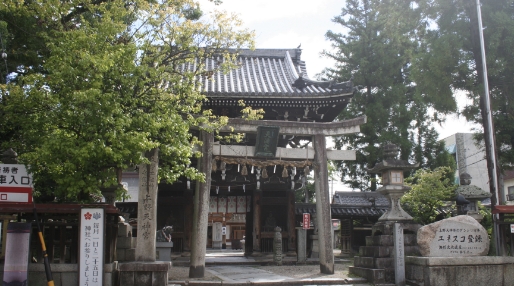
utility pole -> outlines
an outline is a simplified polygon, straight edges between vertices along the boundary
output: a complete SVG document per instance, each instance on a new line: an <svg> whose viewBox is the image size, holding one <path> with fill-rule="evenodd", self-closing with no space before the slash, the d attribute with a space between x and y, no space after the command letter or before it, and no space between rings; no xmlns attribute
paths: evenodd
<svg viewBox="0 0 514 286"><path fill-rule="evenodd" d="M481 56L483 69L484 95L484 107L486 116L483 119L485 142L488 148L486 148L486 158L488 162L490 185L491 186L490 191L494 198L491 201L491 208L502 203L503 199L500 195L500 191L498 187L498 175L495 140L491 107L490 100L487 71L485 49L482 20L481 13L480 0L476 0L477 14L479 29ZM501 248L501 241L498 223L499 215L494 213L493 218L493 228L496 245L496 255L498 256L503 255Z"/></svg>

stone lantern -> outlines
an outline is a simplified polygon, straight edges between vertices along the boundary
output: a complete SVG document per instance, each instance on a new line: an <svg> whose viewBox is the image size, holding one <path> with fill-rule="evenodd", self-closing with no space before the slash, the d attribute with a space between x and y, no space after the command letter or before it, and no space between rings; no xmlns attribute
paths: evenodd
<svg viewBox="0 0 514 286"><path fill-rule="evenodd" d="M390 209L379 218L379 222L393 221L398 222L412 221L413 219L410 215L403 210L400 204L400 199L407 191L411 189L410 187L404 185L404 177L403 175L405 171L413 169L419 166L419 164L410 164L408 161L395 159L398 153L398 147L393 144L388 144L384 146L384 159L368 171L371 173L381 174L383 186L376 191L388 198L390 205Z"/></svg>
<svg viewBox="0 0 514 286"><path fill-rule="evenodd" d="M478 205L478 201L491 197L491 193L488 192L474 185L471 185L471 176L465 172L460 175L460 186L456 190L456 194L461 195L471 203L459 206L458 207L458 213L461 215L466 215L470 216L474 218L479 222L484 218L479 212Z"/></svg>

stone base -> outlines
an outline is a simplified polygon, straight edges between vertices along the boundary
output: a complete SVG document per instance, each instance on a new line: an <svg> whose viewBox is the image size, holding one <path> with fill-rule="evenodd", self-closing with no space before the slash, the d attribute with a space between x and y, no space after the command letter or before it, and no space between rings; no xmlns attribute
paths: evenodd
<svg viewBox="0 0 514 286"><path fill-rule="evenodd" d="M173 246L173 242L156 242L156 260L159 261L171 261L171 251Z"/></svg>
<svg viewBox="0 0 514 286"><path fill-rule="evenodd" d="M350 266L349 269L349 273L352 274L357 275L366 279L369 283L378 284L384 284L386 281L386 272L385 269L375 269ZM390 281L392 279L387 279L388 280Z"/></svg>
<svg viewBox="0 0 514 286"><path fill-rule="evenodd" d="M137 286L141 285L152 286L166 286L168 281L168 272L171 268L171 262L131 262L127 263L120 263L118 268L119 272L119 280L120 286Z"/></svg>
<svg viewBox="0 0 514 286"><path fill-rule="evenodd" d="M465 257L414 257L408 256L405 261L406 263L406 277L408 285L439 286L449 286L488 285L503 286L512 285L514 278L514 257L491 257L487 256Z"/></svg>

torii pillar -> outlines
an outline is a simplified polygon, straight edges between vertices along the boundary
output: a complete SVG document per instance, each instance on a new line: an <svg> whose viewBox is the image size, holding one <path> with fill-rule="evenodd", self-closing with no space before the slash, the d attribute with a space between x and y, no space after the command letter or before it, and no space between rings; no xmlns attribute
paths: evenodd
<svg viewBox="0 0 514 286"><path fill-rule="evenodd" d="M331 218L331 211L329 194L328 173L326 143L325 134L317 134L313 136L313 146L315 150L314 165L315 177L314 177L316 201L316 222L318 230L319 248L320 272L327 274L334 274L333 240L331 230L332 229Z"/></svg>
<svg viewBox="0 0 514 286"><path fill-rule="evenodd" d="M256 133L259 126L272 126L280 128L280 134L287 135L308 136L314 134L313 140L315 151L314 161L316 202L318 232L320 247L320 273L334 274L333 239L331 233L331 214L329 193L327 160L342 160L345 155L352 152L337 150L331 150L332 155L327 155L325 136L332 136L356 133L360 132L360 125L366 123L366 117L364 116L344 121L324 123L318 122L303 122L266 120L250 121L243 119L229 119L228 125L222 128L220 132ZM199 164L199 170L205 174L206 182L197 184L194 201L193 229L192 233L191 250L190 278L200 278L204 276L208 217L208 207L212 161L212 155L217 152L213 148L213 135L201 130L201 138L203 142L202 151L203 156ZM300 150L276 148L290 154L281 158L306 158L304 154L299 157L295 157ZM232 152L241 147L240 154L230 154L234 156L245 154L251 148L244 146L230 146ZM225 151L223 155L229 155Z"/></svg>

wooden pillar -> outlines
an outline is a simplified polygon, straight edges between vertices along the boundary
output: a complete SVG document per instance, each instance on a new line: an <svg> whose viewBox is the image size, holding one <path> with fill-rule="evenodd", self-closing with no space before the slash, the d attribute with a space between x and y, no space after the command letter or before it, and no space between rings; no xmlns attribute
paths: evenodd
<svg viewBox="0 0 514 286"><path fill-rule="evenodd" d="M291 253L296 251L296 243L295 239L296 235L295 230L295 195L294 190L291 190L287 191L287 201L288 207L287 205L288 211L287 225L288 241L288 252L292 252Z"/></svg>
<svg viewBox="0 0 514 286"><path fill-rule="evenodd" d="M254 194L252 203L253 205L253 250L257 252L261 251L260 245L261 223L261 207L262 191L257 189L253 192Z"/></svg>
<svg viewBox="0 0 514 286"><path fill-rule="evenodd" d="M205 131L200 131L200 139L203 141L202 150L203 157L198 160L198 167L199 171L205 174L205 182L197 182L195 190L194 202L193 225L191 243L191 251L189 277L192 278L200 278L204 277L205 267L205 259L207 240L208 218L211 177L213 142L213 135Z"/></svg>
<svg viewBox="0 0 514 286"><path fill-rule="evenodd" d="M317 219L316 222L318 226L319 249L320 269L321 273L328 274L334 274L333 240L332 235L330 200L329 195L328 172L327 159L326 142L325 135L321 134L316 134L314 137L313 143L315 151L314 164L315 178L316 206Z"/></svg>

